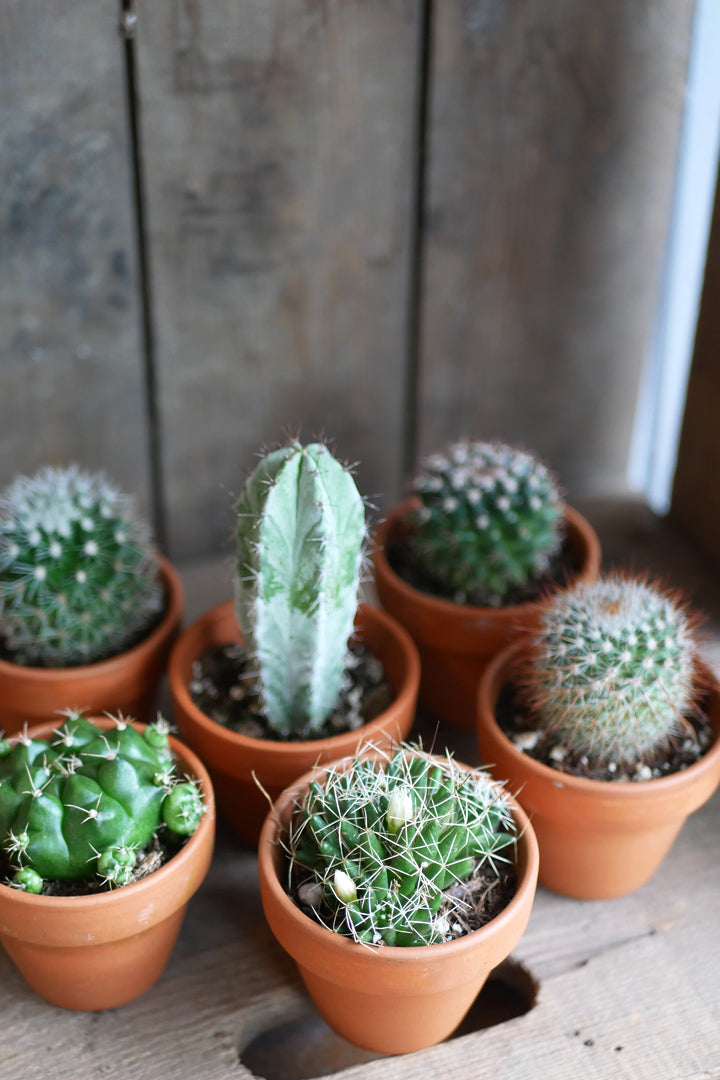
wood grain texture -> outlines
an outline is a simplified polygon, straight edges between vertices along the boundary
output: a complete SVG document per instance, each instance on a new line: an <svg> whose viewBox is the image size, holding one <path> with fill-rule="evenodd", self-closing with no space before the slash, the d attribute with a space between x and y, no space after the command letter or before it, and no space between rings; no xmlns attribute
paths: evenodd
<svg viewBox="0 0 720 1080"><path fill-rule="evenodd" d="M6 0L0 11L0 168L3 177L0 186L0 318L5 346L0 373L0 485L45 463L63 464L75 461L89 468L104 468L117 483L148 505L147 439L142 361L140 354L123 61L116 0L76 0L71 4L52 6L22 0Z"/></svg>
<svg viewBox="0 0 720 1080"><path fill-rule="evenodd" d="M173 553L182 557L217 549L231 533L230 504L262 444L280 441L285 430L301 428L306 441L324 431L343 458L359 462L358 483L364 494L397 497L401 456L405 373L405 343L416 65L417 5L409 1L242 0L155 0L139 4L138 38L144 155L147 185L166 489Z"/></svg>
<svg viewBox="0 0 720 1080"><path fill-rule="evenodd" d="M538 449L559 472L570 493L623 488L640 371L647 350L658 291L678 146L693 0L610 0L605 4L568 0L550 5L534 0L503 4L487 0L450 0L435 5L432 47L426 252L422 312L420 450L426 453L459 434L515 440Z"/></svg>
<svg viewBox="0 0 720 1080"><path fill-rule="evenodd" d="M575 901L539 889L527 931L514 954L540 983L537 1003L527 1014L416 1054L358 1064L357 1052L343 1044L326 1074L346 1080L445 1080L449 1077L498 1080L708 1080L720 1075L720 972L718 965L720 870L717 849L720 793L687 821L677 841L651 882L630 897L602 902ZM256 1036L313 1013L291 961L272 940L261 913L255 856L237 848L221 828L210 875L191 904L167 972L150 992L133 1004L96 1014L73 1013L47 1005L32 994L0 951L0 1053L3 1080L69 1080L107 1075L119 1080L173 1077L177 1080L251 1080L241 1055ZM695 549L636 502L589 503L584 508L613 558L637 557L657 573L667 573L675 584L707 597L713 619L708 655L720 659L720 599L714 566L698 557ZM226 562L194 563L183 573L191 614L225 593ZM469 763L478 761L470 733L457 732L445 737ZM283 1080L292 1080L302 1062L288 1058ZM309 1040L308 1061L318 1051Z"/></svg>
<svg viewBox="0 0 720 1080"><path fill-rule="evenodd" d="M720 560L720 487L716 481L720 472L720 442L718 420L720 416L720 184L716 192L713 221L709 238L703 290L696 333L695 348L689 382L672 497L671 513L680 526L716 561Z"/></svg>

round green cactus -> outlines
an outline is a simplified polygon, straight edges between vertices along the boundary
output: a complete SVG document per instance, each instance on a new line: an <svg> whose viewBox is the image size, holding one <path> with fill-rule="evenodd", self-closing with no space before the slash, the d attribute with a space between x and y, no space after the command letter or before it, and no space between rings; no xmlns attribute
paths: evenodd
<svg viewBox="0 0 720 1080"><path fill-rule="evenodd" d="M421 504L413 518L416 529L409 540L416 559L430 579L454 594L458 601L491 606L501 606L515 589L525 589L540 580L561 548L563 512L561 499L553 476L533 454L499 443L462 441L452 445L446 454L435 453L424 461L412 487Z"/></svg>
<svg viewBox="0 0 720 1080"><path fill-rule="evenodd" d="M195 783L181 780L172 759L165 722L160 720L140 733L123 717L116 718L114 727L104 731L77 713L71 713L50 740L29 738L24 735L5 741L0 749L0 845L17 871L11 884L38 893L44 879L80 881L98 877L111 886L130 882L139 850L146 846L163 823L178 837L193 833L205 810Z"/></svg>
<svg viewBox="0 0 720 1080"><path fill-rule="evenodd" d="M320 728L336 704L340 692L357 603L363 541L365 533L364 506L350 472L337 461L323 444L293 444L266 455L246 482L237 507L237 617L256 667L264 711L269 724L281 737L296 733L310 736Z"/></svg>
<svg viewBox="0 0 720 1080"><path fill-rule="evenodd" d="M335 931L365 942L398 946L424 945L443 940L448 930L446 917L437 915L448 887L471 878L481 863L492 859L515 840L513 819L500 787L483 772L467 772L449 758L441 761L412 746L402 747L385 766L356 757L346 771L329 770L322 786L314 781L292 819L288 847L300 881L299 896L319 911L322 921Z"/></svg>
<svg viewBox="0 0 720 1080"><path fill-rule="evenodd" d="M615 574L553 596L543 609L541 630L531 636L530 656L520 676L521 693L542 727L574 754L585 755L595 762L634 763L665 744L682 730L684 719L692 709L696 692L695 675L697 648L691 620L681 605L656 585Z"/></svg>
<svg viewBox="0 0 720 1080"><path fill-rule="evenodd" d="M61 667L93 662L122 652L151 625L163 607L163 591L158 564L151 545L149 528L135 517L131 500L109 485L101 475L86 473L74 466L66 469L45 468L32 477L19 477L0 497L0 639L17 663Z"/></svg>

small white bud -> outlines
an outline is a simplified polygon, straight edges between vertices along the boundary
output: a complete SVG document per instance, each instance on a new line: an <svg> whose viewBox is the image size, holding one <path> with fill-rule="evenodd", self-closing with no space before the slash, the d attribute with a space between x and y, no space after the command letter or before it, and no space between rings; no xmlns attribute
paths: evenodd
<svg viewBox="0 0 720 1080"><path fill-rule="evenodd" d="M386 813L386 819L388 827L392 833L396 833L406 824L412 820L414 811L412 792L405 785L399 785L393 789L388 800L388 805Z"/></svg>
<svg viewBox="0 0 720 1080"><path fill-rule="evenodd" d="M333 885L335 893L341 901L347 904L352 902L356 899L357 893L355 884L348 874L341 870L336 870L334 874Z"/></svg>

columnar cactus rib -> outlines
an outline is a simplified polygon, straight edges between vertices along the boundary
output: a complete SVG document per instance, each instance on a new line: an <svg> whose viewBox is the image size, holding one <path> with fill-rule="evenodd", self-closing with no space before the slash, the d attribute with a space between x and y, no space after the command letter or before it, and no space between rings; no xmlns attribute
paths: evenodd
<svg viewBox="0 0 720 1080"><path fill-rule="evenodd" d="M162 585L148 527L135 516L132 501L107 483L101 475L86 473L74 466L66 469L45 468L32 477L18 477L0 498L0 638L18 663L61 667L92 662L121 652L153 622L163 605Z"/></svg>
<svg viewBox="0 0 720 1080"><path fill-rule="evenodd" d="M349 639L355 615L365 526L363 503L350 473L320 443L304 447L294 443L265 457L248 479L238 503L236 605L238 619L257 668L264 710L269 724L279 735L316 732L335 706L341 688Z"/></svg>
<svg viewBox="0 0 720 1080"><path fill-rule="evenodd" d="M531 655L521 674L522 694L544 729L550 732L572 752L599 762L634 763L666 744L683 729L684 719L692 710L696 691L695 678L696 642L691 621L682 606L654 584L613 574L590 585L576 585L571 591L555 594L545 607L540 631L531 637Z"/></svg>
<svg viewBox="0 0 720 1080"><path fill-rule="evenodd" d="M500 787L482 772L471 773L458 767L450 758L440 763L415 747L404 747L383 767L357 757L345 772L330 770L323 784L311 783L307 795L292 819L289 841L290 854L302 880L300 890L335 931L364 942L401 946L423 945L442 940L447 932L446 920L437 917L447 887L471 877L481 862L493 859L514 841L514 824Z"/></svg>
<svg viewBox="0 0 720 1080"><path fill-rule="evenodd" d="M451 446L446 454L434 454L425 459L412 486L422 504L414 519L418 531L411 537L412 547L425 572L441 586L457 594L459 601L492 606L502 605L514 588L525 588L542 578L561 546L562 504L554 477L533 454L501 443L461 441Z"/></svg>
<svg viewBox="0 0 720 1080"><path fill-rule="evenodd" d="M138 851L147 845L163 821L176 835L189 835L196 827L205 809L195 783L180 780L172 759L164 722L149 726L142 735L120 716L114 728L103 732L79 714L71 714L50 740L30 739L22 735L0 747L0 844L17 870L13 884L36 891L31 871L41 879L86 880L97 875L110 884L121 885L130 880Z"/></svg>

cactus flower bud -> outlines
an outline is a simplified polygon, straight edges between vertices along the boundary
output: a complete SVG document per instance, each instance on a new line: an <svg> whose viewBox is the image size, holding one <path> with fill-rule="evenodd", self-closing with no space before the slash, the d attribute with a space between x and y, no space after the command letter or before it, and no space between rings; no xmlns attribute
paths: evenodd
<svg viewBox="0 0 720 1080"><path fill-rule="evenodd" d="M391 833L395 834L406 824L412 820L414 811L412 792L406 787L401 785L394 788L389 797L386 815L386 822Z"/></svg>
<svg viewBox="0 0 720 1080"><path fill-rule="evenodd" d="M333 887L336 894L341 901L347 904L352 903L357 898L357 892L355 884L348 874L339 869L335 871L333 881Z"/></svg>

